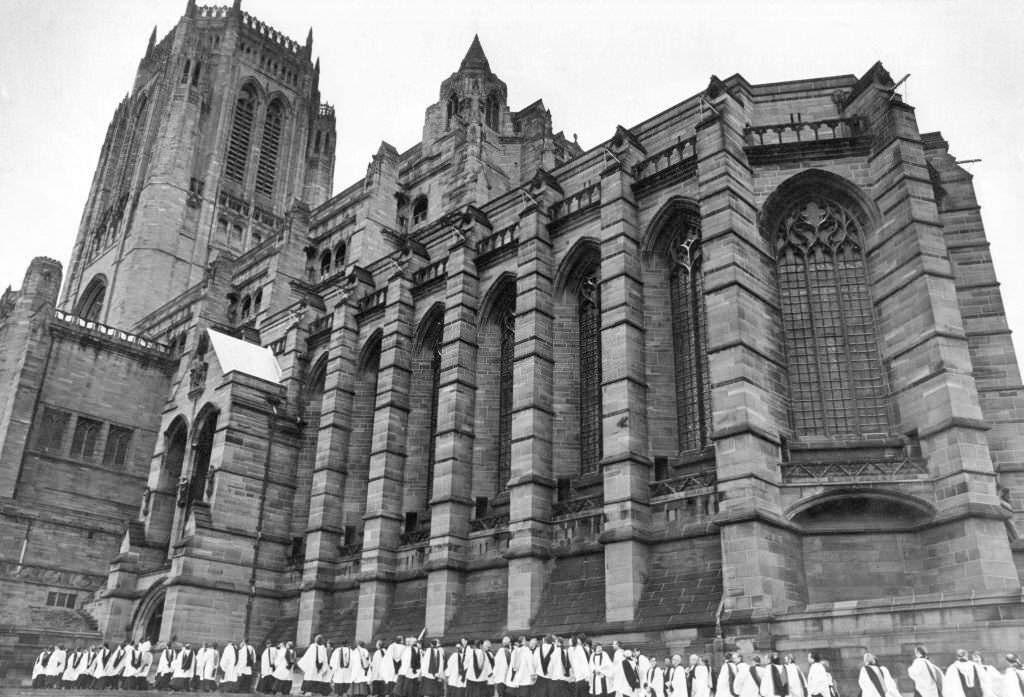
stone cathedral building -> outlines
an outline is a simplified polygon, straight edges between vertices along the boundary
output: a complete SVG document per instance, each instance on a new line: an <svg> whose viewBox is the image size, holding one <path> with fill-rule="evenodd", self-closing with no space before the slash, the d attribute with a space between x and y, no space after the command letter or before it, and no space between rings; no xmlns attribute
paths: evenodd
<svg viewBox="0 0 1024 697"><path fill-rule="evenodd" d="M848 677L867 646L902 676L911 645L922 641L940 656L957 646L1017 647L1024 628L1020 568L1024 563L1024 403L1021 380L972 184L939 133L921 133L887 70L756 85L735 74L585 150L558 131L540 99L516 110L476 38L425 112L421 141L404 152L383 141L361 179L334 193L335 111L320 95L311 39L296 43L239 7L202 7L189 0L184 16L163 40L152 35L132 88L111 119L66 275L53 259L35 259L21 287L0 299L0 645L7 666L28 663L41 645L139 637L188 640L359 638L421 631L446 637L573 631L681 652L818 650Z"/></svg>

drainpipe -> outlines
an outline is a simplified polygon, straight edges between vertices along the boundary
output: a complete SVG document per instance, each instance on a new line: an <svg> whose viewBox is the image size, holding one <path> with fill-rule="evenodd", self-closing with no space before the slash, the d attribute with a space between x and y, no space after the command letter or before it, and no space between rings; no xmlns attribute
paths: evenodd
<svg viewBox="0 0 1024 697"><path fill-rule="evenodd" d="M268 425L269 431L259 503L257 525L253 545L253 551L248 596L246 608L243 637L248 643L253 606L255 598L257 569L260 547L263 531L269 474L273 447L276 433L276 426L278 414L278 406L281 402L280 398L275 395L265 397L272 411L268 416Z"/></svg>

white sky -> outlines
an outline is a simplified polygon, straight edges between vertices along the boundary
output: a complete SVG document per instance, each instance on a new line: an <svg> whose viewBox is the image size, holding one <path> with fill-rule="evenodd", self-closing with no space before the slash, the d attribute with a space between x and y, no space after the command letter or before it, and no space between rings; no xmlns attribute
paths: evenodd
<svg viewBox="0 0 1024 697"><path fill-rule="evenodd" d="M359 179L382 139L403 151L420 140L424 109L438 98L439 83L457 68L475 33L479 33L492 68L508 85L510 106L516 110L541 97L552 113L555 127L589 148L612 135L617 124L629 127L704 89L712 72L723 78L737 72L754 83L863 72L880 59L896 80L912 73L903 95L917 110L920 131L942 130L956 158L984 160L971 166L1009 316L1018 349L1024 348L1024 245L1016 239L1017 188L1024 165L1024 1L880 0L839 1L527 0L366 0L243 0L243 9L302 43L310 26L314 27L314 55L321 58L321 91L325 100L337 106L339 139L335 191ZM131 84L154 23L161 39L183 14L186 0L0 0L0 288L20 285L29 260L38 254L57 258L66 265L109 119Z"/></svg>

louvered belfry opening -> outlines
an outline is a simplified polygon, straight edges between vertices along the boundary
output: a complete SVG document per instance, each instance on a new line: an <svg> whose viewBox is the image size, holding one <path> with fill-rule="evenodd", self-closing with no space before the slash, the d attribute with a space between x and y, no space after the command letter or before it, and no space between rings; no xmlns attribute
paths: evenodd
<svg viewBox="0 0 1024 697"><path fill-rule="evenodd" d="M255 95L250 87L246 86L242 90L236 103L226 159L225 176L230 179L239 183L244 183L251 142L252 132L256 103Z"/></svg>

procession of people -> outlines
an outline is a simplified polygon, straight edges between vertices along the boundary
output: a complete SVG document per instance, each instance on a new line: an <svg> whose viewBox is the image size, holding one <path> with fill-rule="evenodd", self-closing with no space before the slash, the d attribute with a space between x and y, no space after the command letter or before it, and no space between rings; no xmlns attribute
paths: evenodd
<svg viewBox="0 0 1024 697"><path fill-rule="evenodd" d="M111 649L107 644L70 650L60 646L49 647L39 654L33 669L33 688L149 690L290 694L296 686L300 695L361 697L841 697L827 663L816 651L806 655L806 671L792 654L751 655L747 663L739 652L728 652L717 672L708 657L698 655L662 657L612 641L607 647L584 636L503 637L500 641L462 639L445 649L439 640L424 641L421 637L396 637L391 643L378 639L371 648L361 641L332 643L319 634L299 657L292 642L266 643L259 651L247 642L203 643L197 648L176 642L153 649L149 642L125 642ZM918 646L907 672L916 697L1024 697L1024 666L1016 654L1005 654L1003 671L985 663L979 652L957 651L956 658L944 671L930 659L926 648ZM858 677L859 697L902 697L892 673L870 653L865 653Z"/></svg>

